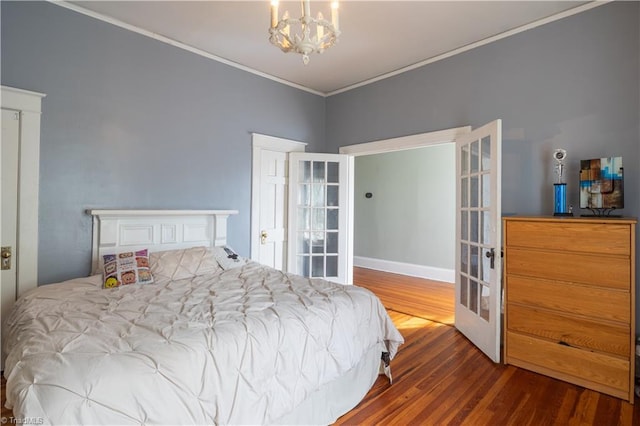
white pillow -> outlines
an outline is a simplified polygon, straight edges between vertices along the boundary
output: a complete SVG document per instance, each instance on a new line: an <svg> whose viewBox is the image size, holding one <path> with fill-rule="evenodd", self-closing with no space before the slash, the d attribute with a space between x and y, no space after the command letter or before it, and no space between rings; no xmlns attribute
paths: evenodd
<svg viewBox="0 0 640 426"><path fill-rule="evenodd" d="M244 258L239 256L234 250L227 246L218 246L211 249L215 256L215 258L222 269L227 270L245 265L248 261Z"/></svg>
<svg viewBox="0 0 640 426"><path fill-rule="evenodd" d="M214 255L207 247L195 247L194 248L171 250L151 253L150 258L150 266L151 272L156 279L165 278L172 280L190 279L197 276L216 273L222 271L222 269Z"/></svg>

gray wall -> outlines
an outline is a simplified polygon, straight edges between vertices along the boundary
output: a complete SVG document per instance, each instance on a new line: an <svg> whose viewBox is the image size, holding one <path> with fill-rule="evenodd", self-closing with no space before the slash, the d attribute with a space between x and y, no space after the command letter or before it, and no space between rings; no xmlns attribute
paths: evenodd
<svg viewBox="0 0 640 426"><path fill-rule="evenodd" d="M1 1L1 84L44 92L41 155L39 271L41 284L89 273L90 219L82 212L87 208L236 208L242 213L230 220L230 241L243 255L249 253L250 175L250 131L310 142L309 151L337 152L339 146L467 125L479 126L496 118L503 118L503 212L526 214L552 214L553 148L567 148L570 203L578 205L577 174L579 159L615 155L625 157L625 215L640 216L640 33L640 3L614 2L361 88L325 99L273 82L47 3Z"/></svg>
<svg viewBox="0 0 640 426"><path fill-rule="evenodd" d="M6 85L45 93L41 134L39 233L39 283L48 283L90 273L91 220L83 211L88 208L131 208L238 209L241 214L230 218L230 242L242 255L249 255L251 160L251 131L309 142L309 150L323 150L325 102L322 98L222 64L49 3L1 1L1 83Z"/></svg>
<svg viewBox="0 0 640 426"><path fill-rule="evenodd" d="M553 149L560 147L567 149L569 155L567 173L570 204L579 207L578 184L579 159L622 155L625 168L625 207L622 213L628 216L640 217L640 2L613 2L582 13L554 22L382 81L330 97L327 101L327 142L329 151L336 152L340 146L466 125L478 126L498 118L503 119L502 190L503 213L553 214ZM640 249L637 261L640 265Z"/></svg>
<svg viewBox="0 0 640 426"><path fill-rule="evenodd" d="M452 143L431 147L356 157L355 162L354 237L354 255L359 256L453 270L455 265L455 147ZM365 198L366 192L372 192L372 198Z"/></svg>

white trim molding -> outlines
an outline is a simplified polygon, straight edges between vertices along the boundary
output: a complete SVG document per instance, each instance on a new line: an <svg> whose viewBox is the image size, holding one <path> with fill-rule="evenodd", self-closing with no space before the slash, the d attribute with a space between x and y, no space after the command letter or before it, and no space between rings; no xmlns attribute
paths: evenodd
<svg viewBox="0 0 640 426"><path fill-rule="evenodd" d="M16 293L18 297L29 290L38 286L38 225L40 146L41 106L42 100L46 95L41 93L4 86L0 86L1 91L0 102L2 109L16 110L20 115L19 180L18 220L17 229L18 235L17 248Z"/></svg>
<svg viewBox="0 0 640 426"><path fill-rule="evenodd" d="M284 152L305 152L307 143L263 134L252 132L252 147L255 148L265 149L273 151Z"/></svg>
<svg viewBox="0 0 640 426"><path fill-rule="evenodd" d="M468 51L500 40L555 21L583 12L608 3L614 0L595 0L564 11L512 29L461 47L443 53L416 63L370 79L329 92L325 93L325 97L335 95L380 81L448 58Z"/></svg>
<svg viewBox="0 0 640 426"><path fill-rule="evenodd" d="M354 256L354 266L393 273L449 283L453 286L455 278L455 270L407 263L380 259L371 258L359 256Z"/></svg>
<svg viewBox="0 0 640 426"><path fill-rule="evenodd" d="M590 1L584 4L504 32L424 60L388 73L383 74L333 91L324 92L286 80L221 57L165 36L122 21L112 17L90 10L68 1L60 0L46 0L53 4L76 12L148 37L198 55L291 87L324 97L331 96L386 79L447 58L496 41L594 8L608 3L613 0L602 0Z"/></svg>
<svg viewBox="0 0 640 426"><path fill-rule="evenodd" d="M113 25L148 37L206 58L250 73L301 90L324 97L325 93L272 75L241 64L213 54L174 39L122 21L117 19L85 8L67 1L53 0L46 0L54 4Z"/></svg>
<svg viewBox="0 0 640 426"><path fill-rule="evenodd" d="M339 153L355 156L377 154L424 147L455 142L458 137L471 131L471 126L459 127L430 132L364 143L345 146L339 148Z"/></svg>

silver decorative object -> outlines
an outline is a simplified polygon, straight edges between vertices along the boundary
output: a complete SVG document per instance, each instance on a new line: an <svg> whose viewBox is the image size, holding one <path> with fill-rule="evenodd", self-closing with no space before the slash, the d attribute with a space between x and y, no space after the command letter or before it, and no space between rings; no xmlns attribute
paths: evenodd
<svg viewBox="0 0 640 426"><path fill-rule="evenodd" d="M567 151L563 149L559 148L554 151L553 156L557 163L555 169L556 169L557 179L558 179L557 183L563 183L564 165L564 161L567 156Z"/></svg>

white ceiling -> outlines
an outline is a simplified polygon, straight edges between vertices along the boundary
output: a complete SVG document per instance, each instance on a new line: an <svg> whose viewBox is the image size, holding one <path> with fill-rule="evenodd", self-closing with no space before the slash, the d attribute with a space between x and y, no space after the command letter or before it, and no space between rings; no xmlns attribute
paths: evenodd
<svg viewBox="0 0 640 426"><path fill-rule="evenodd" d="M270 1L79 1L56 3L167 41L176 41L181 46L202 54L319 94L331 94L405 70L471 47L547 22L591 8L596 3L580 1L372 1L344 0L340 2L340 26L342 33L338 43L321 55L313 54L308 65L303 65L301 55L293 53L286 54L268 42L268 30L270 23ZM281 1L279 11L289 10L290 14L297 16L300 10L300 2ZM322 11L325 16L330 16L329 1L312 1L312 14Z"/></svg>

